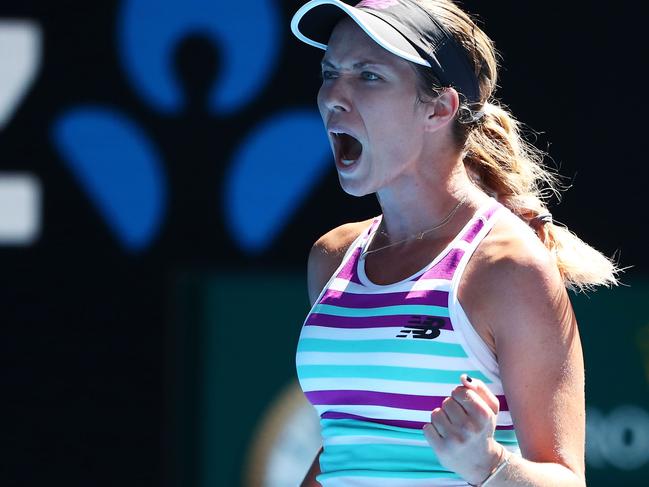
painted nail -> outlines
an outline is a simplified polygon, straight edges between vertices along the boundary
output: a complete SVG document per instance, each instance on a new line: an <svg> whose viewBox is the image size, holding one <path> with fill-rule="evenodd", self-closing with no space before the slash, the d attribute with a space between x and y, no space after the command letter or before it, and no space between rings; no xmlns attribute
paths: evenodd
<svg viewBox="0 0 649 487"><path fill-rule="evenodd" d="M467 375L466 378L466 379L468 382L472 382L472 378L471 377Z"/></svg>

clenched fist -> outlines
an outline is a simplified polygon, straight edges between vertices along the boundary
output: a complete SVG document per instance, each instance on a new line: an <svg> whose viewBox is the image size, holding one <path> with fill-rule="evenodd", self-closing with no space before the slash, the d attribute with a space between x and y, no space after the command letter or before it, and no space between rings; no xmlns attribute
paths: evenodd
<svg viewBox="0 0 649 487"><path fill-rule="evenodd" d="M503 455L504 447L496 442L494 436L499 405L498 399L480 379L472 379L464 373L460 378L461 384L453 390L451 396L444 400L441 407L435 408L431 414L431 422L424 425L424 434L428 442L434 450L441 464L461 476L469 483L478 483L484 480L496 466Z"/></svg>

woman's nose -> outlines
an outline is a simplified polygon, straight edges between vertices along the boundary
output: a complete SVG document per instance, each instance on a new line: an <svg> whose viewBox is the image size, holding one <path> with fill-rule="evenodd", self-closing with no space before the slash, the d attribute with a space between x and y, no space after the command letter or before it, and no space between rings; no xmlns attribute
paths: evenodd
<svg viewBox="0 0 649 487"><path fill-rule="evenodd" d="M351 103L349 91L345 85L346 83L339 78L332 80L327 80L322 86L319 93L319 97L324 108L330 111L351 111Z"/></svg>

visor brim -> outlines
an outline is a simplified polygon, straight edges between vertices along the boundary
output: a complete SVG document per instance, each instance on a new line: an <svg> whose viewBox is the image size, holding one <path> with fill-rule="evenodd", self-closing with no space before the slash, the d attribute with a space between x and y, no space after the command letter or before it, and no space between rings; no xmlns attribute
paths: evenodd
<svg viewBox="0 0 649 487"><path fill-rule="evenodd" d="M367 12L344 3L339 0L312 0L304 5L296 12L291 21L291 30L298 39L312 46L326 50L329 38L336 24L347 15L355 21L372 40L388 51L404 59L421 65L430 67L430 63L421 57L415 48L401 33L384 20Z"/></svg>

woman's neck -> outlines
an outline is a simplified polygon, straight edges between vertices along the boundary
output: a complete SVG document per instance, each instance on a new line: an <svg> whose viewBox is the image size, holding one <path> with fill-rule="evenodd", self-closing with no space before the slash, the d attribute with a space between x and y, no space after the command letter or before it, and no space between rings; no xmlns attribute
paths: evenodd
<svg viewBox="0 0 649 487"><path fill-rule="evenodd" d="M413 176L404 176L396 184L377 192L377 197L383 213L382 232L390 243L414 236L439 224L461 203L456 213L446 226L451 231L455 226L452 220L464 220L467 214L471 214L490 198L471 181L462 163L455 164L444 174L430 172Z"/></svg>

